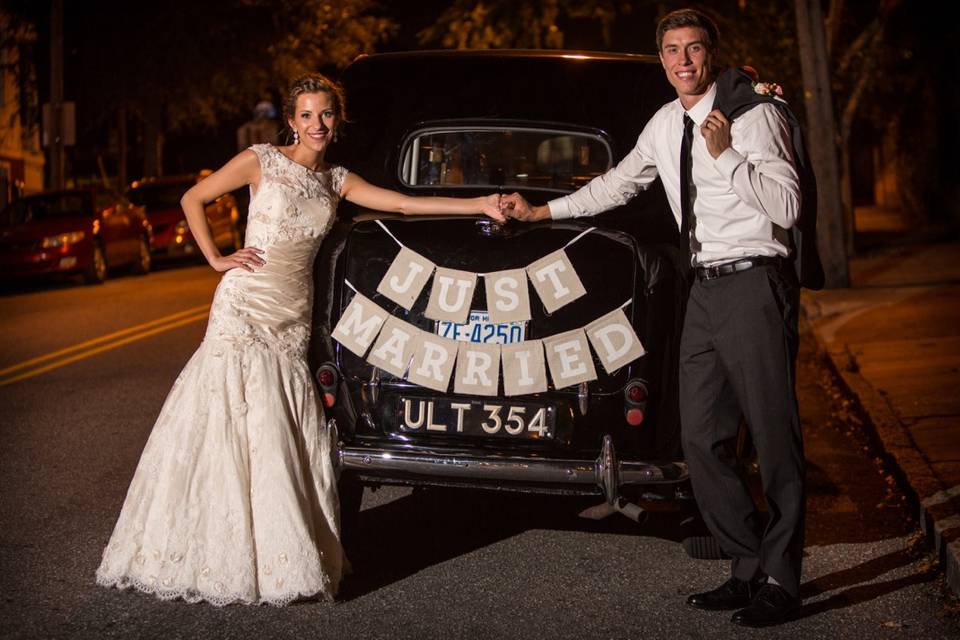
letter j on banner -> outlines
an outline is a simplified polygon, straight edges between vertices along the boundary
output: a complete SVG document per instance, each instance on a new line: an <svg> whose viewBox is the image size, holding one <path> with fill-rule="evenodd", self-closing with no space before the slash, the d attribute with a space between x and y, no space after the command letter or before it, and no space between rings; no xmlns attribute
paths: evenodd
<svg viewBox="0 0 960 640"><path fill-rule="evenodd" d="M427 282L435 267L434 263L406 247L402 247L383 278L377 287L376 291L409 311Z"/></svg>

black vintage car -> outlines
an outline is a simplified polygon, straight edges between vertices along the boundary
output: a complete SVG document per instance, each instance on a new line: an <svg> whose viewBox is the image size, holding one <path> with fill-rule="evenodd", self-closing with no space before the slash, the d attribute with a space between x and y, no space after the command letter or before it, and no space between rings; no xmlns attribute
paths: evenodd
<svg viewBox="0 0 960 640"><path fill-rule="evenodd" d="M677 349L686 284L678 230L658 182L622 208L585 221L499 224L485 218L392 216L363 211L343 202L336 224L317 257L314 335L311 356L328 411L338 430L342 509L346 534L356 523L364 486L395 485L464 487L599 496L613 509L628 501L675 500L692 513L694 508L680 447L677 399ZM376 184L413 194L470 196L519 191L535 204L571 192L611 167L631 149L645 121L674 94L655 57L574 52L506 51L443 52L372 55L358 58L343 74L350 118L339 146L333 147L329 158ZM545 338L575 329L622 305L647 354L609 373L596 361L596 380L534 394L507 397L502 380L494 397L467 395L429 389L377 368L330 337L357 291L396 318L425 331L463 341L508 343ZM477 286L466 324L428 320L426 289L408 310L376 292L401 245L443 267L481 274L524 267L563 246L587 293L551 314L531 292L531 320L514 323L491 322L483 286ZM715 557L719 549L702 530L693 526L683 534L685 549L695 557Z"/></svg>

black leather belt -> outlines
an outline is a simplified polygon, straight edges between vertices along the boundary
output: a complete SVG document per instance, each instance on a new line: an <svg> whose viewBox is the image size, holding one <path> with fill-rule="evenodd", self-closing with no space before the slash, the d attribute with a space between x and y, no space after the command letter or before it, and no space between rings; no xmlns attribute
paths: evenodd
<svg viewBox="0 0 960 640"><path fill-rule="evenodd" d="M757 266L770 265L780 266L782 263L782 257L777 257L756 256L740 259L735 261L709 266L699 266L694 269L698 279L703 280L709 280L749 270Z"/></svg>

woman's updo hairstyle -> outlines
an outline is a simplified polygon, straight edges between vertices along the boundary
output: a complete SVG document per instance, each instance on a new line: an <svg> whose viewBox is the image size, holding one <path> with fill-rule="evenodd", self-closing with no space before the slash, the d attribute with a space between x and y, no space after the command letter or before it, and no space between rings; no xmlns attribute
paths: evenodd
<svg viewBox="0 0 960 640"><path fill-rule="evenodd" d="M331 97L334 110L338 120L338 125L346 120L345 95L341 86L332 80L320 74L310 74L293 81L283 106L284 123L294 118L297 99L300 95L310 93L326 93Z"/></svg>

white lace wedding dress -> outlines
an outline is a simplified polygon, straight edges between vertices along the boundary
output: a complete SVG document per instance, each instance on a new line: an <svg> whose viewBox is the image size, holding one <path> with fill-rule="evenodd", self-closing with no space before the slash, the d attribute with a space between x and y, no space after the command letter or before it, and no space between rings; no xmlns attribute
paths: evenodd
<svg viewBox="0 0 960 640"><path fill-rule="evenodd" d="M225 273L215 294L205 338L172 387L143 452L95 579L100 586L133 587L165 599L203 600L219 606L235 602L282 605L304 596L334 597L347 563L339 539L339 517L330 436L305 358L309 338L312 306L312 267L318 247L331 225L346 171L338 166L316 173L290 160L271 144L252 146L261 163L261 182L250 203L246 244L264 250L265 265L251 272L236 268Z"/></svg>

